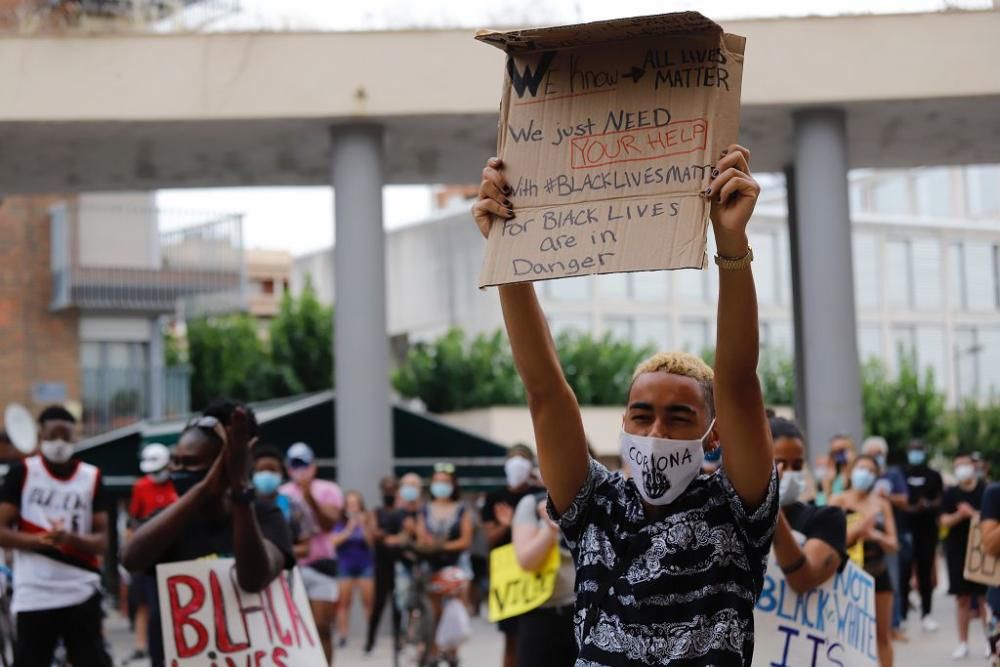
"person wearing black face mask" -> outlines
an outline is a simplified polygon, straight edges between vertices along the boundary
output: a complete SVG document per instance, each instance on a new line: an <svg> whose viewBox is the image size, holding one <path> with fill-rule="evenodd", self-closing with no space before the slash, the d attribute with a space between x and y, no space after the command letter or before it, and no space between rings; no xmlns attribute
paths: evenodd
<svg viewBox="0 0 1000 667"><path fill-rule="evenodd" d="M11 467L0 493L0 546L14 551L14 594L12 608L17 617L17 642L14 663L20 667L45 667L51 664L57 642L61 639L67 651L69 661L82 667L109 667L112 663L103 645L99 559L107 548L108 516L105 505L102 477L98 468L74 459L76 420L63 406L45 408L39 417L40 452Z"/></svg>
<svg viewBox="0 0 1000 667"><path fill-rule="evenodd" d="M289 529L280 509L272 503L257 501L255 488L250 482L251 448L257 437L257 426L251 409L229 401L220 401L207 408L204 416L191 421L175 448L171 479L179 495L179 500L154 516L137 530L123 551L122 563L127 570L153 572L156 564L191 560L208 556L234 557L238 584L246 591L257 592L262 590L285 569L290 569L295 563ZM150 604L149 649L153 667L163 666L163 651L158 604Z"/></svg>
<svg viewBox="0 0 1000 667"><path fill-rule="evenodd" d="M372 614L369 619L365 652L369 652L373 649L379 623L387 601L394 599L395 585L395 564L399 557L401 540L400 535L406 515L404 511L396 507L399 490L399 483L395 476L390 475L383 478L379 484L383 500L383 506L375 510L375 588ZM401 615L395 604L391 608L394 637L399 637Z"/></svg>

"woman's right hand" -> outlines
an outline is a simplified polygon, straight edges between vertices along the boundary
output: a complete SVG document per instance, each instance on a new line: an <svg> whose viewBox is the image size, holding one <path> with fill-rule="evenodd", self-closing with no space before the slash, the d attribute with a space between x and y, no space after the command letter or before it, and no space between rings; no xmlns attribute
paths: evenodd
<svg viewBox="0 0 1000 667"><path fill-rule="evenodd" d="M482 179L479 190L479 198L472 208L475 221L484 237L488 238L489 233L494 217L505 219L512 219L516 217L509 197L512 191L503 174L503 163L499 158L493 157L488 160L482 174Z"/></svg>

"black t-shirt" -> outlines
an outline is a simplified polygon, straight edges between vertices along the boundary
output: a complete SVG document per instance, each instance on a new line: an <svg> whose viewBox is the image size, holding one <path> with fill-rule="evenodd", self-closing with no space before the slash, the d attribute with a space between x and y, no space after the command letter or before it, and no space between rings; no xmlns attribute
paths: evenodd
<svg viewBox="0 0 1000 667"><path fill-rule="evenodd" d="M234 557L232 518L206 519L198 517L188 521L178 539L163 552L156 564L185 561L211 556L222 558ZM294 568L295 562L289 526L279 508L272 502L258 499L254 501L254 508L262 536L276 546L284 556L286 569Z"/></svg>
<svg viewBox="0 0 1000 667"><path fill-rule="evenodd" d="M902 469L907 485L909 505L914 505L921 499L933 503L942 497L943 489L943 481L940 474L925 464L915 466L907 466ZM936 530L939 509L934 507L908 513L909 526L913 529Z"/></svg>
<svg viewBox="0 0 1000 667"><path fill-rule="evenodd" d="M0 502L9 503L20 509L21 503L22 490L26 475L26 467L22 460L11 463L0 489ZM92 504L92 513L107 511L107 494L103 481L103 476L99 474L97 481ZM54 469L49 465L45 466L51 475L57 479L68 480L76 471L76 461L64 473Z"/></svg>
<svg viewBox="0 0 1000 667"><path fill-rule="evenodd" d="M951 486L944 491L941 512L947 514L954 513L963 501L978 510L982 509L984 494L986 488L983 482L979 481L971 491L964 490L959 486ZM970 520L966 519L954 525L949 529L945 544L947 550L954 554L964 554L967 544L970 526Z"/></svg>
<svg viewBox="0 0 1000 667"><path fill-rule="evenodd" d="M402 532L404 521L407 515L405 511L400 509L385 507L376 508L376 523L378 528L387 536L394 536ZM396 558L399 552L398 547L394 547L388 546L382 542L377 542L375 549L375 556L377 560L387 562Z"/></svg>
<svg viewBox="0 0 1000 667"><path fill-rule="evenodd" d="M506 487L489 493L486 497L484 505L481 511L481 518L482 522L497 521L495 510L497 504L505 503L509 505L513 511L523 497L540 492L545 492L543 488L533 485L529 485L523 489L515 492ZM490 548L495 548L510 543L512 538L509 529L505 538L499 542L490 546Z"/></svg>
<svg viewBox="0 0 1000 667"><path fill-rule="evenodd" d="M831 506L818 507L797 502L783 508L785 517L793 531L800 533L806 540L818 539L829 545L842 558L838 571L842 570L846 565L848 558L846 551L846 516L842 508Z"/></svg>

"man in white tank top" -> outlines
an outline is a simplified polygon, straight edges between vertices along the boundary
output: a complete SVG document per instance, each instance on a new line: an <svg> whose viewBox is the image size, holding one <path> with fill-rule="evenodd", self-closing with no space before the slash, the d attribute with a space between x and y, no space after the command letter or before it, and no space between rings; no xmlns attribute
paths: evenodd
<svg viewBox="0 0 1000 667"><path fill-rule="evenodd" d="M39 417L40 431L40 452L11 467L0 490L0 547L14 550L14 583L13 610L17 615L17 643L15 661L16 667L49 667L59 638L64 642L70 662L76 667L110 667L111 661L104 647L101 625L101 602L100 559L107 547L108 514L103 508L104 493L100 471L96 467L73 459L76 420L65 408L54 406L44 410Z"/></svg>

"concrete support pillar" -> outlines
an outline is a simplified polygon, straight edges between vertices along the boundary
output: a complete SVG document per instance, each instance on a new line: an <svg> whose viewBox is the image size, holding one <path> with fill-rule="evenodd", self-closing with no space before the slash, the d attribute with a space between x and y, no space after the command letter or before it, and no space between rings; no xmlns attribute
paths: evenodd
<svg viewBox="0 0 1000 667"><path fill-rule="evenodd" d="M815 454L824 450L828 440L838 432L860 438L863 430L860 373L857 350L848 183L848 164L845 113L841 110L811 108L794 114L795 149L789 200L791 205L793 279L797 362L800 368L800 417Z"/></svg>
<svg viewBox="0 0 1000 667"><path fill-rule="evenodd" d="M165 354L163 336L163 326L164 318L159 315L150 319L150 341L148 347L148 417L153 420L158 420L164 418L166 411Z"/></svg>
<svg viewBox="0 0 1000 667"><path fill-rule="evenodd" d="M379 497L377 483L380 477L392 472L392 416L389 398L389 350L386 334L386 297L382 189L383 183L382 128L376 125L359 124L333 127L331 160L332 182L335 193L335 298L336 436L339 480L342 484L362 491L370 506L376 506Z"/></svg>

